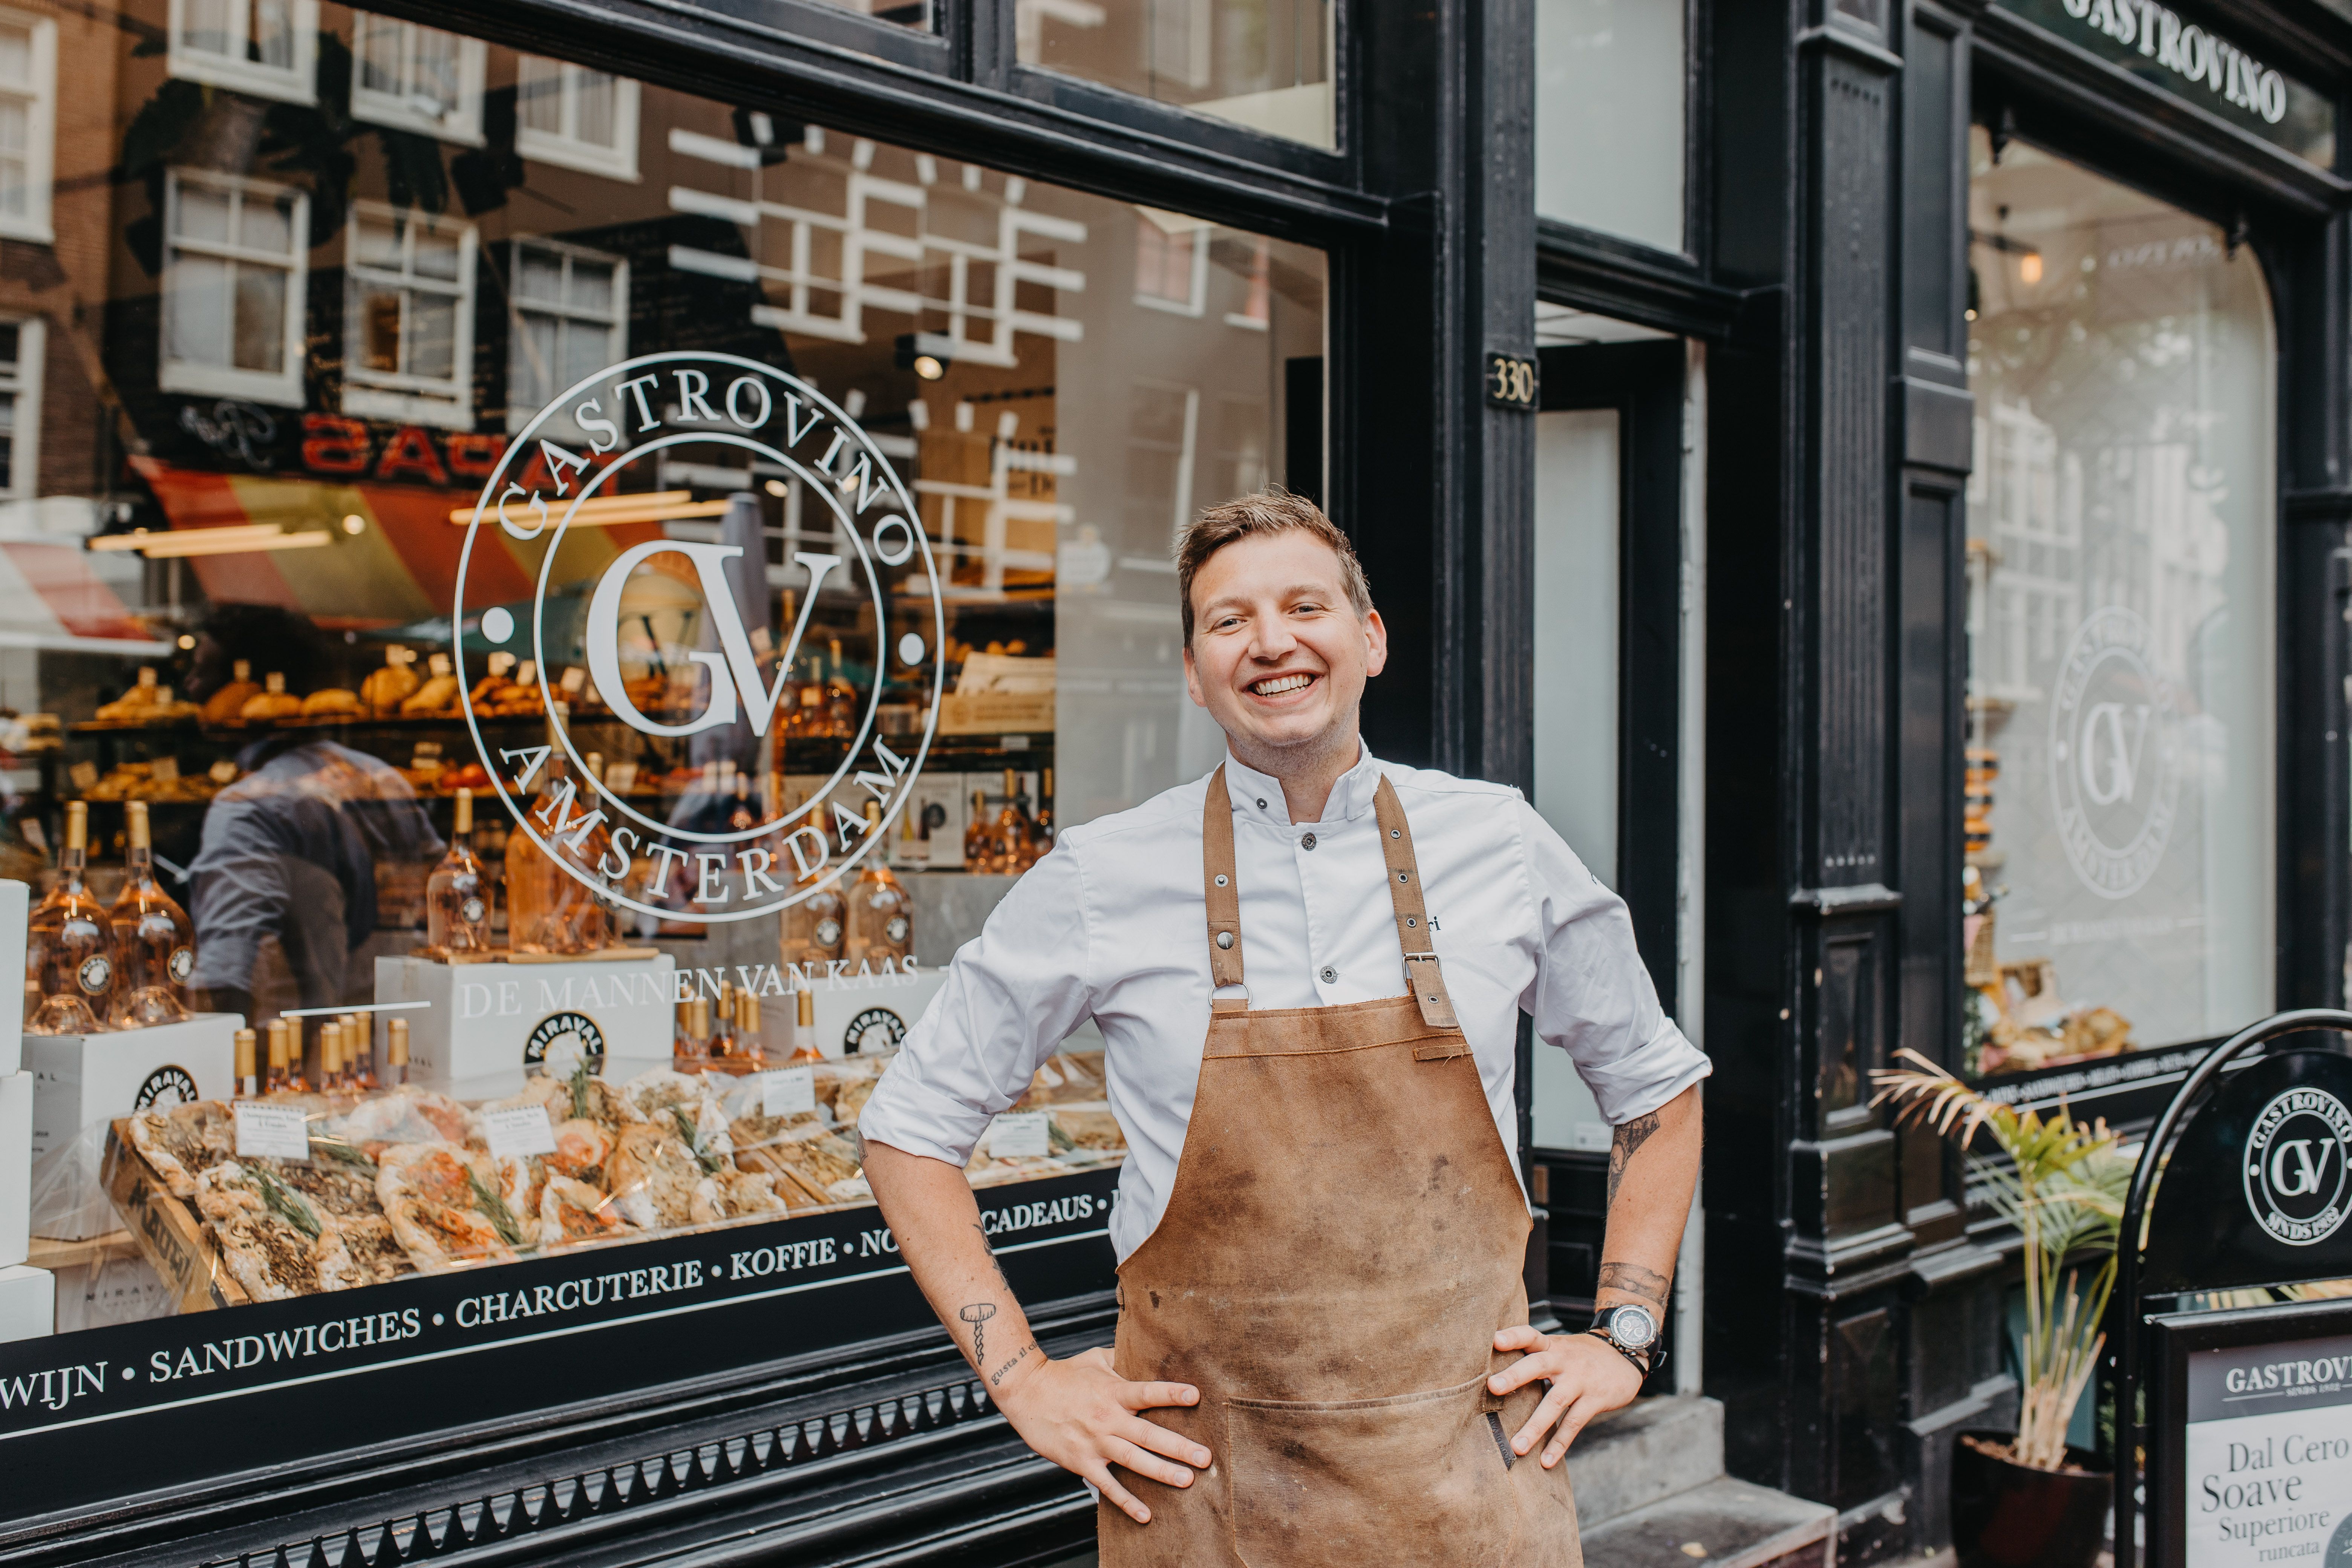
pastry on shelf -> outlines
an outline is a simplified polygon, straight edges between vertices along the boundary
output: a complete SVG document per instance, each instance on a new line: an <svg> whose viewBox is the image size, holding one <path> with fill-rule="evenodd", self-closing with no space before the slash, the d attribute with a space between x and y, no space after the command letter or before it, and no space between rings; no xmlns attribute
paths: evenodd
<svg viewBox="0 0 2352 1568"><path fill-rule="evenodd" d="M355 717L363 715L366 710L358 694L346 689L326 688L301 700L299 711L303 717Z"/></svg>
<svg viewBox="0 0 2352 1568"><path fill-rule="evenodd" d="M172 688L158 684L153 668L140 668L135 685L120 699L100 706L94 715L99 721L143 723L197 715L201 711L196 705L174 700Z"/></svg>
<svg viewBox="0 0 2352 1568"><path fill-rule="evenodd" d="M263 690L262 687L251 679L249 661L240 659L234 662L232 680L215 692L204 705L201 717L206 724L223 725L239 722L246 704Z"/></svg>
<svg viewBox="0 0 2352 1568"><path fill-rule="evenodd" d="M366 676L360 693L367 707L379 716L388 716L400 710L406 700L417 691L423 683L413 667L414 652L404 647L395 645L386 648L386 665Z"/></svg>
<svg viewBox="0 0 2352 1568"><path fill-rule="evenodd" d="M461 691L457 678L451 672L449 656L436 652L429 659L429 675L413 694L400 703L400 711L404 716L421 717L458 714Z"/></svg>
<svg viewBox="0 0 2352 1568"><path fill-rule="evenodd" d="M240 712L240 718L247 721L267 721L299 715L302 710L301 700L286 691L283 673L270 672L266 676L264 690L247 700Z"/></svg>

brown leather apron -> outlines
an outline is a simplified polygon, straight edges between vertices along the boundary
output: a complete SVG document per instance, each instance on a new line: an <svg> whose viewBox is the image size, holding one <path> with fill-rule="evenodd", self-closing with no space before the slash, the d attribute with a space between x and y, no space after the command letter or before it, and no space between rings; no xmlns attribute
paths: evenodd
<svg viewBox="0 0 2352 1568"><path fill-rule="evenodd" d="M1173 1188L1158 1227L1121 1267L1116 1369L1128 1379L1183 1381L1200 1389L1200 1404L1144 1414L1210 1448L1214 1463L1182 1489L1120 1471L1153 1518L1140 1526L1106 1500L1097 1510L1104 1568L1441 1564L1450 1568L1582 1568L1567 1468L1511 1457L1507 1443L1542 1397L1541 1382L1497 1398L1485 1380L1519 1354L1492 1350L1495 1331L1528 1321L1521 1272L1530 1218L1432 950L1408 824L1385 778L1375 801L1410 994L1357 1005L1251 1012L1245 999L1213 1001L1198 1089ZM1213 985L1241 985L1244 971L1231 806L1222 767L1211 780L1204 812L1204 879Z"/></svg>

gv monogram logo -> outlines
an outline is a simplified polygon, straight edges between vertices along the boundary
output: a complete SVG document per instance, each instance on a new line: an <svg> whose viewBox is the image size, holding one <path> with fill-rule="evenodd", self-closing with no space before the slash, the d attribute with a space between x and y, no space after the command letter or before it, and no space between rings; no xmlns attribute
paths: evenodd
<svg viewBox="0 0 2352 1568"><path fill-rule="evenodd" d="M2122 900L2146 885L2162 862L2174 825L2179 782L2177 713L2172 682L2158 670L2154 635L2142 617L2122 606L2096 610L2079 626L2054 675L2049 703L2049 780L2055 824L2069 863L2084 884L2103 898Z"/></svg>
<svg viewBox="0 0 2352 1568"><path fill-rule="evenodd" d="M831 883L870 851L866 804L878 802L882 833L892 829L930 747L941 688L945 620L941 580L912 498L879 443L807 382L752 360L719 353L672 353L635 357L583 380L553 400L511 442L479 497L458 559L457 672L468 691L481 674L467 663L486 641L535 664L544 722L467 717L482 762L515 821L568 872L614 904L671 921L723 921L770 916ZM780 819L738 828L664 816L656 799L612 788L583 767L591 750L617 761L615 723L642 736L641 778L695 763L694 737L741 724L753 742L738 764L754 774L773 768L782 700L822 599L834 606L828 642L856 625L855 663L870 676L853 734L830 736L799 766L831 773ZM787 565L772 567L764 551L661 525L656 509L629 513L627 498L664 489L663 468L676 463L693 474L772 475L797 500ZM700 709L688 714L632 689L632 668L664 670L663 691L689 672ZM541 814L526 809L557 747L572 763ZM886 685L917 721L882 735L878 711ZM517 567L535 581L527 627L509 607ZM663 528L614 547L606 527L617 502L633 529ZM577 718L571 710L591 683L611 719ZM656 637L649 603L692 631ZM779 587L793 611L780 639L770 626ZM602 827L611 848L592 865L583 851ZM604 739L574 740L583 722L603 724Z"/></svg>

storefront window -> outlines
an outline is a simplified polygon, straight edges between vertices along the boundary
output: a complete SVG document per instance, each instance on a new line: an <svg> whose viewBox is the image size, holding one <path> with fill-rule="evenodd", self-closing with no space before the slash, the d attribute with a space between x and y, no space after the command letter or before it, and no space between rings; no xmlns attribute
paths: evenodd
<svg viewBox="0 0 2352 1568"><path fill-rule="evenodd" d="M1539 0L1537 7L1536 195L1538 214L1674 252L1684 249L1685 45L1683 0Z"/></svg>
<svg viewBox="0 0 2352 1568"><path fill-rule="evenodd" d="M1969 376L1977 411L1969 490L1965 1041L1971 1071L2010 1072L2196 1041L2229 1032L2270 1010L2273 993L2273 351L2270 308L2257 259L2212 226L2022 142L2010 142L1997 164L1981 129L1972 143Z"/></svg>
<svg viewBox="0 0 2352 1568"><path fill-rule="evenodd" d="M35 1077L34 1264L54 1269L58 1331L360 1289L396 1293L453 1270L559 1268L592 1243L653 1248L737 1226L674 1265L695 1287L887 1251L860 1173L857 1114L954 953L1066 825L1131 805L1206 767L1221 742L1184 698L1171 540L1196 509L1320 464L1320 408L1287 397L1324 354L1324 259L1296 245L308 0L173 0L168 53L99 29L120 94L68 94L58 170L44 139L9 135L9 36L0 21L0 226L57 197L57 259L0 281L0 872L34 883L25 1050ZM1021 1225L1095 1237L1125 1148L1105 1105L1102 1045L1071 1038L973 1159L975 1185L1063 1182Z"/></svg>
<svg viewBox="0 0 2352 1568"><path fill-rule="evenodd" d="M1328 149L1337 146L1331 67L1333 0L1015 0L1017 57L1022 64L1038 66L1182 107L1276 136Z"/></svg>

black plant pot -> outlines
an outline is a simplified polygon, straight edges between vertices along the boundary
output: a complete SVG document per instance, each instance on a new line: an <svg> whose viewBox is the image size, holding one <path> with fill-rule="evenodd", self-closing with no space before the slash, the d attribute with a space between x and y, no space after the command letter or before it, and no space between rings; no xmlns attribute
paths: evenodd
<svg viewBox="0 0 2352 1568"><path fill-rule="evenodd" d="M1954 1543L1960 1568L2091 1568L2105 1544L2113 1496L2113 1475L2104 1460L2085 1450L2068 1448L2068 1462L2085 1473L2048 1472L2000 1458L1971 1446L1969 1437L2005 1446L2014 1434L1989 1431L1962 1432L1953 1449L1951 1506Z"/></svg>

